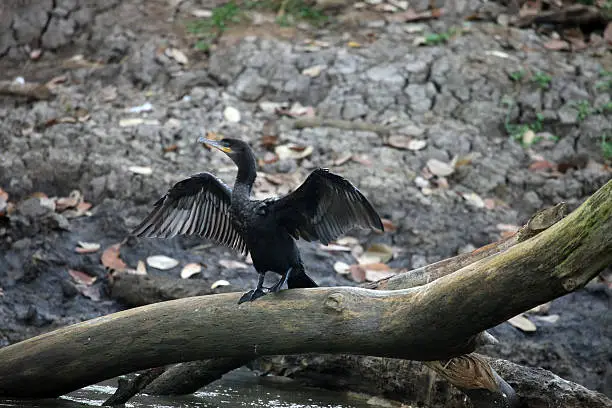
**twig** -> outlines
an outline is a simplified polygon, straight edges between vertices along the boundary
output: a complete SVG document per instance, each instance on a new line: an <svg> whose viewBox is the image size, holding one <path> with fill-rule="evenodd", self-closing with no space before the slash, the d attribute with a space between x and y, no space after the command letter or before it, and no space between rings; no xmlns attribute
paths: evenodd
<svg viewBox="0 0 612 408"><path fill-rule="evenodd" d="M393 130L390 128L385 126L359 121L351 121L335 119L326 119L318 117L312 118L300 118L295 120L293 124L294 128L301 129L311 127L330 127L347 130L365 131L374 132L382 136L387 135Z"/></svg>
<svg viewBox="0 0 612 408"><path fill-rule="evenodd" d="M19 96L23 96L40 100L46 100L50 99L54 96L46 85L37 83L21 83L13 81L0 81L0 94Z"/></svg>

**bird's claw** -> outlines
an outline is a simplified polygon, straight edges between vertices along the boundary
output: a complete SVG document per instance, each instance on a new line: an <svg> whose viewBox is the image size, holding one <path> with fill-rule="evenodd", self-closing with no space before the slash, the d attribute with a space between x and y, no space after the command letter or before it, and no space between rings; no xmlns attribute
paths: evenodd
<svg viewBox="0 0 612 408"><path fill-rule="evenodd" d="M239 298L238 304L240 304L246 302L251 302L258 298L263 297L266 293L260 288L256 288L258 289L248 291L248 292L244 293L240 299Z"/></svg>

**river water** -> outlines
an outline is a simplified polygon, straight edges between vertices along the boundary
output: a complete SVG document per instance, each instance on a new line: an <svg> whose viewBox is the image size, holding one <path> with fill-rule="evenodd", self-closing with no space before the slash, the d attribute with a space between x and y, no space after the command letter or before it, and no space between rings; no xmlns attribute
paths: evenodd
<svg viewBox="0 0 612 408"><path fill-rule="evenodd" d="M298 384L268 377L259 377L249 370L244 368L229 373L222 378L192 395L164 397L138 394L125 405L130 408L274 408L372 408L377 405L374 400L369 400L359 395L303 387ZM117 383L116 379L93 385L63 396L59 399L28 401L0 400L0 407L23 408L75 408L98 407L111 395L115 392Z"/></svg>

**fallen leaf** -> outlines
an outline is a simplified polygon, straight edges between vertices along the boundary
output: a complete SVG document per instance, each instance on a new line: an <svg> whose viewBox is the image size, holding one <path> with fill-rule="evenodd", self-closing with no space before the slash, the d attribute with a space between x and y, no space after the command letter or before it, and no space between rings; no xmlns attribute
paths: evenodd
<svg viewBox="0 0 612 408"><path fill-rule="evenodd" d="M508 320L508 323L524 332L535 332L536 330L536 325L532 322L526 317L522 314L520 314Z"/></svg>
<svg viewBox="0 0 612 408"><path fill-rule="evenodd" d="M553 324L557 322L559 320L560 316L557 314L550 314L552 315L544 316L534 316L535 319L542 321Z"/></svg>
<svg viewBox="0 0 612 408"><path fill-rule="evenodd" d="M338 238L335 242L335 244L347 246L352 246L359 245L359 241L357 238L350 236L343 236L345 237Z"/></svg>
<svg viewBox="0 0 612 408"><path fill-rule="evenodd" d="M261 145L266 149L270 149L278 145L278 139L279 141L278 135L268 135L264 134L261 138L260 141Z"/></svg>
<svg viewBox="0 0 612 408"><path fill-rule="evenodd" d="M385 244L371 244L368 248L357 260L360 265L364 265L380 263L385 263L391 260L393 256L393 252L391 247Z"/></svg>
<svg viewBox="0 0 612 408"><path fill-rule="evenodd" d="M127 169L133 173L143 175L151 175L153 171L151 167L147 166L131 166Z"/></svg>
<svg viewBox="0 0 612 408"><path fill-rule="evenodd" d="M353 41L349 41L347 44L348 47L353 48L358 48L362 46L359 42Z"/></svg>
<svg viewBox="0 0 612 408"><path fill-rule="evenodd" d="M78 190L73 190L68 197L64 197L55 199L55 205L56 211L61 212L69 208L73 208L78 206L78 204L82 202L83 198L82 193Z"/></svg>
<svg viewBox="0 0 612 408"><path fill-rule="evenodd" d="M398 149L407 150L410 143L412 139L408 136L400 135L391 135L387 140L387 145Z"/></svg>
<svg viewBox="0 0 612 408"><path fill-rule="evenodd" d="M173 258L163 255L155 255L153 256L149 256L146 260L147 264L152 267L156 269L162 270L166 270L171 269L179 265L179 261Z"/></svg>
<svg viewBox="0 0 612 408"><path fill-rule="evenodd" d="M451 175L454 171L454 167L448 163L435 159L429 159L427 162L427 166L429 170L433 174L437 176L443 176L443 177Z"/></svg>
<svg viewBox="0 0 612 408"><path fill-rule="evenodd" d="M286 144L284 145L280 145L275 147L275 152L280 160L291 159L299 160L307 157L312 154L313 150L313 146L302 146L294 144Z"/></svg>
<svg viewBox="0 0 612 408"><path fill-rule="evenodd" d="M527 129L523 134L521 139L524 146L529 146L533 144L536 138L536 135L534 131L530 129Z"/></svg>
<svg viewBox="0 0 612 408"><path fill-rule="evenodd" d="M100 294L100 290L99 286L90 286L82 284L76 284L75 286L78 291L84 296L94 301L100 301L101 297Z"/></svg>
<svg viewBox="0 0 612 408"><path fill-rule="evenodd" d="M544 48L555 51L568 50L570 49L570 44L566 41L558 39L551 39L543 44Z"/></svg>
<svg viewBox="0 0 612 408"><path fill-rule="evenodd" d="M147 273L145 261L139 260L137 264L137 266L134 272L134 274L141 275L146 275Z"/></svg>
<svg viewBox="0 0 612 408"><path fill-rule="evenodd" d="M421 150L427 146L427 142L425 140L421 140L413 139L414 140L410 140L407 146L408 150L415 151Z"/></svg>
<svg viewBox="0 0 612 408"><path fill-rule="evenodd" d="M181 271L180 275L182 279L187 279L196 274L200 273L202 269L202 266L198 263L190 263L185 265Z"/></svg>
<svg viewBox="0 0 612 408"><path fill-rule="evenodd" d="M153 110L153 105L149 102L144 103L144 104L132 107L126 109L127 112L132 113L137 113L148 112Z"/></svg>
<svg viewBox="0 0 612 408"><path fill-rule="evenodd" d="M165 153L178 151L178 145L176 144L170 144L172 145L165 146L163 149L163 150Z"/></svg>
<svg viewBox="0 0 612 408"><path fill-rule="evenodd" d="M211 18L213 16L213 12L212 10L202 9L195 9L190 11L191 14L195 17L205 19Z"/></svg>
<svg viewBox="0 0 612 408"><path fill-rule="evenodd" d="M372 282L375 282L395 275L397 273L387 265L383 263L374 263L376 264L361 265L365 270L365 280Z"/></svg>
<svg viewBox="0 0 612 408"><path fill-rule="evenodd" d="M316 65L311 67L310 67L303 70L302 73L303 75L311 77L318 77L325 68L326 70L327 66L325 65Z"/></svg>
<svg viewBox="0 0 612 408"><path fill-rule="evenodd" d="M124 118L119 121L119 126L122 127L129 127L141 125L141 124L155 126L160 125L160 122L156 119L152 119L132 118Z"/></svg>
<svg viewBox="0 0 612 408"><path fill-rule="evenodd" d="M484 204L486 209L491 210L495 208L496 207L496 203L494 199L489 198L485 198L487 199L484 199Z"/></svg>
<svg viewBox="0 0 612 408"><path fill-rule="evenodd" d="M350 273L350 265L344 262L338 261L336 262L335 262L333 267L335 272L339 274L345 275Z"/></svg>
<svg viewBox="0 0 612 408"><path fill-rule="evenodd" d="M38 60L42 54L42 50L40 49L35 49L31 51L29 55L32 60Z"/></svg>
<svg viewBox="0 0 612 408"><path fill-rule="evenodd" d="M117 243L105 249L101 257L101 261L104 266L112 270L121 271L126 270L127 266L120 258L120 248L121 244Z"/></svg>
<svg viewBox="0 0 612 408"><path fill-rule="evenodd" d="M231 283L226 280L217 280L211 285L211 289L215 289L222 286L226 286L231 285L229 284Z"/></svg>
<svg viewBox="0 0 612 408"><path fill-rule="evenodd" d="M68 272L75 282L85 285L89 286L93 284L97 279L97 277L88 275L87 273L81 271L70 269L68 269Z"/></svg>
<svg viewBox="0 0 612 408"><path fill-rule="evenodd" d="M364 268L360 265L350 265L350 269L349 269L352 280L358 283L361 283L365 281L365 274L366 272Z"/></svg>
<svg viewBox="0 0 612 408"><path fill-rule="evenodd" d="M173 59L177 62L182 65L187 65L188 63L188 59L186 55L183 52L176 48L167 48L164 53L169 57Z"/></svg>
<svg viewBox="0 0 612 408"><path fill-rule="evenodd" d="M496 225L496 228L501 231L505 231L515 233L520 229L520 226L511 224L506 224L500 223Z"/></svg>
<svg viewBox="0 0 612 408"><path fill-rule="evenodd" d="M462 196L467 203L472 206L476 208L484 208L485 204L483 200L480 196L473 192L469 192L471 193L466 193L462 194Z"/></svg>
<svg viewBox="0 0 612 408"><path fill-rule="evenodd" d="M315 117L315 109L311 106L302 106L299 102L295 102L289 109L276 109L276 113L293 117L299 117L303 116L306 117Z"/></svg>
<svg viewBox="0 0 612 408"><path fill-rule="evenodd" d="M546 160L540 160L536 161L531 164L530 165L528 169L531 171L541 171L545 170L554 169L556 166L552 163Z"/></svg>
<svg viewBox="0 0 612 408"><path fill-rule="evenodd" d="M268 113L276 113L283 110L287 109L290 105L287 103L280 103L268 101L263 101L259 103L259 107L263 112Z"/></svg>
<svg viewBox="0 0 612 408"><path fill-rule="evenodd" d="M92 253L97 252L100 248L101 247L99 243L92 243L80 241L78 243L79 246L75 248L75 252L82 254L88 253Z"/></svg>
<svg viewBox="0 0 612 408"><path fill-rule="evenodd" d="M224 109L223 113L225 120L232 123L236 123L240 122L241 118L241 116L240 112L236 108L229 106Z"/></svg>
<svg viewBox="0 0 612 408"><path fill-rule="evenodd" d="M356 162L365 166L371 166L372 164L372 162L367 155L352 155L351 158L352 161Z"/></svg>
<svg viewBox="0 0 612 408"><path fill-rule="evenodd" d="M91 215L88 211L92 206L92 204L88 202L81 202L77 205L76 209L69 209L63 212L63 214L67 219L79 217L85 215Z"/></svg>
<svg viewBox="0 0 612 408"><path fill-rule="evenodd" d="M322 250L329 252L350 252L352 248L348 246L343 245L331 244L331 243L327 245L320 244L319 247Z"/></svg>
<svg viewBox="0 0 612 408"><path fill-rule="evenodd" d="M333 161L333 165L336 166L340 166L344 164L350 160L352 156L353 155L349 152L346 152L342 154Z"/></svg>
<svg viewBox="0 0 612 408"><path fill-rule="evenodd" d="M384 218L381 219L385 232L392 232L397 230L397 227L391 220Z"/></svg>
<svg viewBox="0 0 612 408"><path fill-rule="evenodd" d="M227 269L247 269L248 267L249 266L245 263L239 261L231 260L225 260L221 259L223 260L219 260L219 265Z"/></svg>

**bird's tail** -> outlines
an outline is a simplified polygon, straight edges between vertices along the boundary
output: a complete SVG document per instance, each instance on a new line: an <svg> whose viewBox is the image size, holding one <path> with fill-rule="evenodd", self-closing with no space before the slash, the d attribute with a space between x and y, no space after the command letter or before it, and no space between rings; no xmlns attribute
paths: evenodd
<svg viewBox="0 0 612 408"><path fill-rule="evenodd" d="M305 272L304 267L300 267L294 269L290 274L287 281L287 285L289 289L294 288L306 288L319 287Z"/></svg>

